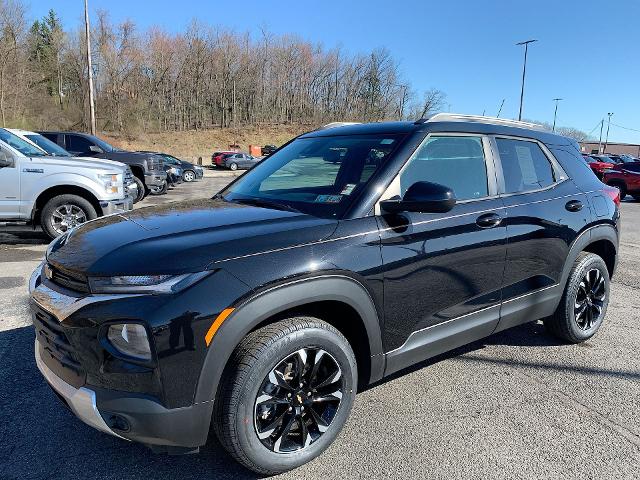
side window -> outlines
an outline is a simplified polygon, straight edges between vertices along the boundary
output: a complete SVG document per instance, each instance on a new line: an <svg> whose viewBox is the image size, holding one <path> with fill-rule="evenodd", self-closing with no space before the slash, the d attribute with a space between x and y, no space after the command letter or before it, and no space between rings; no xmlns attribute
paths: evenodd
<svg viewBox="0 0 640 480"><path fill-rule="evenodd" d="M431 136L422 144L414 154L400 176L401 195L404 195L408 188L416 182L425 181L441 184L452 189L457 199L462 200L476 199L488 196L488 187L486 165L481 137L467 136Z"/></svg>
<svg viewBox="0 0 640 480"><path fill-rule="evenodd" d="M89 147L94 144L83 137L75 135L66 135L67 145L67 150L71 152L78 152L82 153L89 152Z"/></svg>
<svg viewBox="0 0 640 480"><path fill-rule="evenodd" d="M525 192L542 188L552 185L555 181L552 166L545 154L537 143L530 141L500 138L496 138L497 145L503 172L505 184L505 193Z"/></svg>

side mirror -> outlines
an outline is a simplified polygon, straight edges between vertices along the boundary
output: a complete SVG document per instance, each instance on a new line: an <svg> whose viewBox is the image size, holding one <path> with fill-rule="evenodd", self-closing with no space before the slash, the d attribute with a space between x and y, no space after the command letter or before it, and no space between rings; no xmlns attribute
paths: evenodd
<svg viewBox="0 0 640 480"><path fill-rule="evenodd" d="M0 168L10 167L13 166L13 161L10 155L9 155L5 152L1 150L0 151Z"/></svg>
<svg viewBox="0 0 640 480"><path fill-rule="evenodd" d="M100 154L105 152L98 146L94 145L90 145L89 147L89 151L93 153Z"/></svg>
<svg viewBox="0 0 640 480"><path fill-rule="evenodd" d="M440 184L428 182L416 182L407 190L403 198L398 198L386 200L380 203L381 209L389 213L410 212L433 213L442 213L450 211L456 203L456 199L453 192L450 188Z"/></svg>

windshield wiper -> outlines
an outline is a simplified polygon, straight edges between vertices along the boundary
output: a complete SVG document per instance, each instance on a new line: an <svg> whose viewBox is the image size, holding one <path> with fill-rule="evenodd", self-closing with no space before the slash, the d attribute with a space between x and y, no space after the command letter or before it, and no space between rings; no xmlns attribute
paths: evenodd
<svg viewBox="0 0 640 480"><path fill-rule="evenodd" d="M285 204L266 199L260 198L241 198L230 200L233 202L261 207L269 208L293 212L302 213L300 210L287 204Z"/></svg>

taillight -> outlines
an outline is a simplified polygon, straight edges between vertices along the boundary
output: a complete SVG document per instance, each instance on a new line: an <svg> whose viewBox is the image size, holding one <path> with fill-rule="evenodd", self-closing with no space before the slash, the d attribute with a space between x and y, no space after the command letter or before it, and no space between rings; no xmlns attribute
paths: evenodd
<svg viewBox="0 0 640 480"><path fill-rule="evenodd" d="M620 192L618 188L610 186L606 186L603 190L604 193L611 198L616 205L616 206L620 206L621 203Z"/></svg>

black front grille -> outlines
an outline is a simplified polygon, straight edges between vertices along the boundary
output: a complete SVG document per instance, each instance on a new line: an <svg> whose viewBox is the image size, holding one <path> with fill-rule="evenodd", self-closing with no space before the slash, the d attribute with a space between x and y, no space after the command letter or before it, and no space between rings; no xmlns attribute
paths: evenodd
<svg viewBox="0 0 640 480"><path fill-rule="evenodd" d="M86 275L80 274L56 267L49 264L47 266L47 278L52 282L61 286L78 292L89 293L90 291Z"/></svg>
<svg viewBox="0 0 640 480"><path fill-rule="evenodd" d="M40 344L42 350L44 362L56 373L65 380L73 385L81 385L84 381L85 373L81 365L78 361L74 350L62 326L55 317L39 307L34 305L33 307L33 322L37 339Z"/></svg>

